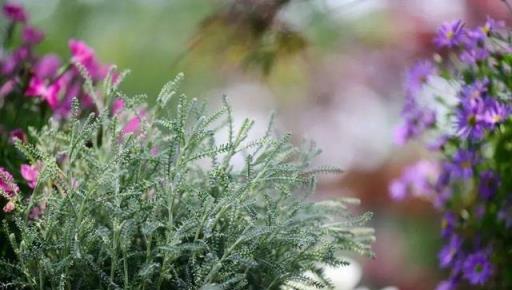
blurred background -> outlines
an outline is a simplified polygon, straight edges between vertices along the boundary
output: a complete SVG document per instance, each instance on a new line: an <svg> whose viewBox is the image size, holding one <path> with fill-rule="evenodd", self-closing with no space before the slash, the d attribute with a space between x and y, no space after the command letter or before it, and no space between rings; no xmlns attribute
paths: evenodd
<svg viewBox="0 0 512 290"><path fill-rule="evenodd" d="M186 77L182 90L190 96L208 99L214 107L225 93L232 102L237 121L247 117L257 120L255 134L262 133L272 109L278 112L277 122L279 130L293 132L296 139L314 139L323 152L317 163L333 165L345 169L345 174L322 178L318 199L352 195L362 200L361 210L375 212L373 223L378 241L375 245L376 259L357 259L359 265L341 274L346 283L378 290L391 285L403 289L433 289L438 281L445 277L437 269L440 222L429 203L418 200L408 200L399 204L390 201L387 190L389 181L400 173L401 168L419 158L424 152L414 145L400 148L392 144L393 128L397 123L403 97L402 82L405 71L415 60L433 55L432 38L438 26L444 21L460 18L471 26L483 22L487 15L504 20L511 18L501 0L202 0L21 0L32 14L34 24L46 31L47 39L40 48L41 52L57 51L64 57L68 55L67 42L69 38L83 39L94 48L102 61L133 70L123 87L130 94L147 93L150 99L155 97L163 84L182 71Z"/></svg>

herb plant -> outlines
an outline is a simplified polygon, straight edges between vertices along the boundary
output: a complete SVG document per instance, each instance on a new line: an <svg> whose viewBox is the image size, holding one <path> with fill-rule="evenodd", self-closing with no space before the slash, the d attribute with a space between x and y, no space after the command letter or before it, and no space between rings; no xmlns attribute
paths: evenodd
<svg viewBox="0 0 512 290"><path fill-rule="evenodd" d="M322 272L322 264L337 266L346 264L339 253L349 251L371 256L369 245L373 238L372 230L363 227L371 215L351 216L347 208L351 200L314 202L305 200L315 189L317 173L339 172L333 168L310 169L311 160L320 152L310 144L297 147L291 143L289 135L273 138L272 121L265 136L257 140L247 141L253 122L247 119L236 129L228 102L214 113L208 114L204 103L177 93L176 86L182 76L164 86L154 107L146 107L143 96L127 97L113 84L109 73L100 99L90 90L99 111L84 119L78 118L78 101L74 100L71 120L59 126L51 123L33 134L34 144L16 142L17 146L40 171L31 196L16 201L16 206L9 216L15 223L15 229L6 228L16 258L1 261L3 286L37 289L278 289L293 282L294 287L331 287ZM112 104L119 98L124 101L125 108L112 110ZM219 130L227 130L226 141L218 141ZM176 97L177 109L170 109L169 100ZM42 210L38 216L30 214L36 205ZM240 165L235 162L234 158L244 159Z"/></svg>

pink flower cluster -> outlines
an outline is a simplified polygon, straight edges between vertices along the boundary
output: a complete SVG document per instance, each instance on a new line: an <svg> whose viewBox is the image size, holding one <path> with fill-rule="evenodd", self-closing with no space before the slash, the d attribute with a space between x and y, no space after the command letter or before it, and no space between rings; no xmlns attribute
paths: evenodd
<svg viewBox="0 0 512 290"><path fill-rule="evenodd" d="M39 102L44 103L52 110L54 116L60 119L68 118L73 97L79 98L82 108L86 110L94 110L93 102L90 96L81 89L84 81L77 67L79 65L86 69L94 83L103 80L107 73L109 66L100 63L93 49L81 40L71 39L68 44L71 56L63 67L60 58L52 53L39 57L34 52L34 47L44 40L44 33L28 24L29 17L27 12L20 5L8 2L3 7L3 13L10 22L10 26L21 25L21 44L8 53L0 57L0 78L6 80L0 86L0 102L13 93L20 92L27 96L35 99Z"/></svg>
<svg viewBox="0 0 512 290"><path fill-rule="evenodd" d="M12 212L15 208L15 204L14 202L16 197L19 192L19 187L14 181L13 177L8 171L1 167L0 168L0 192L4 197L8 199L7 204L3 208L3 212Z"/></svg>
<svg viewBox="0 0 512 290"><path fill-rule="evenodd" d="M3 211L7 213L13 211L15 208L15 202L19 194L20 190L13 177L4 167L0 167L0 192L8 201L4 207L3 206ZM37 183L39 176L40 168L40 164L32 165L22 164L20 170L21 174L23 178L27 183L28 187L34 189Z"/></svg>

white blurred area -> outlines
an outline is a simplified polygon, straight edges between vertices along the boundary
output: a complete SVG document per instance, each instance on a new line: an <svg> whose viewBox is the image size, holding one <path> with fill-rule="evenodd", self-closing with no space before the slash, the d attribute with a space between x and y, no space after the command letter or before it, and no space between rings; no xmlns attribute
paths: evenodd
<svg viewBox="0 0 512 290"><path fill-rule="evenodd" d="M352 259L348 258L343 258L351 264L345 266L337 267L327 266L323 266L325 277L329 282L333 284L334 288L331 290L369 290L371 289L364 286L359 286L363 273L362 267L359 263ZM294 289L291 287L296 287L300 289L314 290L318 288L313 287L309 287L299 283L290 283L289 287L283 287L282 290L289 290ZM390 286L380 289L383 290L399 290L398 288ZM306 273L306 276L314 280L316 280L314 275L310 273Z"/></svg>

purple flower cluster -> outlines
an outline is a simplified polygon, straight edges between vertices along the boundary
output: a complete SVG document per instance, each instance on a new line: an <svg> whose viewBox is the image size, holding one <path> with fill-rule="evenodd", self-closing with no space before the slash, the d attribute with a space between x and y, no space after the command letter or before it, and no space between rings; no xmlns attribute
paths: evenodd
<svg viewBox="0 0 512 290"><path fill-rule="evenodd" d="M512 283L498 280L503 276L498 273L512 267L506 245L512 244L512 234L507 234L512 226L512 183L503 180L512 173L512 162L510 158L512 137L512 84L510 80L510 60L512 56L511 36L503 29L504 23L488 18L484 25L473 29L466 28L461 20L444 23L439 29L434 42L439 49L443 49L441 55L452 55L440 61L436 68L430 61L422 61L413 66L405 80L405 101L402 112L403 122L395 132L395 140L398 145L419 137L426 131L430 132L426 147L439 158L434 161L421 161L403 170L402 175L391 183L389 190L392 199L401 200L410 195L429 199L443 215L442 236L444 243L438 254L440 268L450 270L449 278L438 285L438 290L455 289L462 285L473 285L477 286L492 283L504 289L512 289ZM459 85L454 102L439 101L436 105L423 106L419 104L432 103L423 100L422 90L434 76ZM441 121L452 124L451 128L440 128ZM437 71L443 71L443 75L437 75Z"/></svg>

